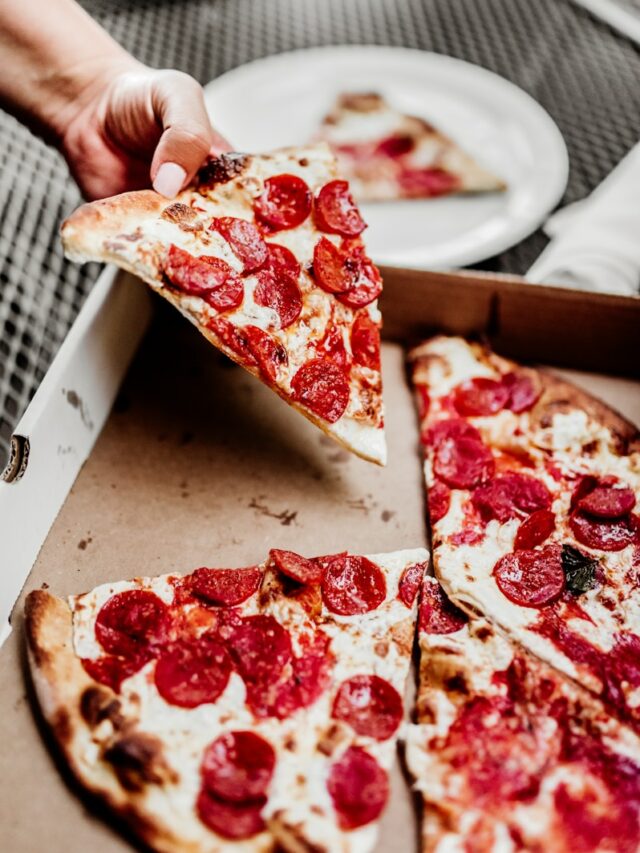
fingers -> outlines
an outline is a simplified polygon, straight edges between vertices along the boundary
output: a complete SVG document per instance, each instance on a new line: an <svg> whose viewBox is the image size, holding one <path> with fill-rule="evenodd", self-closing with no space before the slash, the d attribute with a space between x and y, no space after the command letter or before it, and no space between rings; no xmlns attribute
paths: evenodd
<svg viewBox="0 0 640 853"><path fill-rule="evenodd" d="M206 111L202 87L191 76L175 71L162 71L155 74L151 92L153 112L163 131L155 150L150 171L153 186L156 191L168 197L173 197L192 179L204 160L211 151L219 153L230 148L225 140L213 131Z"/></svg>

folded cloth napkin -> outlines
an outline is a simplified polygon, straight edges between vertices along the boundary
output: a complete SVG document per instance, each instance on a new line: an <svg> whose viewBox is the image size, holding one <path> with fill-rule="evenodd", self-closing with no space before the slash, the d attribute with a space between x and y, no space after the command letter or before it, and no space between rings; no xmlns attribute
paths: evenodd
<svg viewBox="0 0 640 853"><path fill-rule="evenodd" d="M531 267L525 278L531 282L573 287L579 289L633 295L640 293L640 143L632 150L588 198L557 213L551 217L544 229L554 238Z"/></svg>

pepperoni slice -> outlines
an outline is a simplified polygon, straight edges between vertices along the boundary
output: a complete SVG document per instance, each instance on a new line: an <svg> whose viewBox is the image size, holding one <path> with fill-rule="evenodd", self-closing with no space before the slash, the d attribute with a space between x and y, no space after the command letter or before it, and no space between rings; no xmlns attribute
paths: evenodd
<svg viewBox="0 0 640 853"><path fill-rule="evenodd" d="M346 267L341 248L323 236L314 248L313 272L318 285L327 292L335 294L341 294L354 285L354 278L351 270Z"/></svg>
<svg viewBox="0 0 640 853"><path fill-rule="evenodd" d="M297 320L302 310L302 298L298 283L300 272L300 266L292 253L284 247L273 244L268 244L269 256L269 264L257 273L257 284L255 288L253 298L257 305L270 308L278 314L280 321L280 328L286 328Z"/></svg>
<svg viewBox="0 0 640 853"><path fill-rule="evenodd" d="M578 508L594 517L605 519L617 519L628 514L636 504L636 498L634 493L629 487L618 487L610 485L598 485L578 501Z"/></svg>
<svg viewBox="0 0 640 853"><path fill-rule="evenodd" d="M107 652L125 657L133 658L146 653L151 644L163 642L168 635L170 623L169 610L163 601L150 590L135 589L117 593L109 598L97 614L95 629L96 639Z"/></svg>
<svg viewBox="0 0 640 853"><path fill-rule="evenodd" d="M322 580L322 595L325 606L333 613L348 616L364 613L376 609L386 598L386 583L384 575L380 568L364 557L339 554L318 559L324 570L324 576Z"/></svg>
<svg viewBox="0 0 640 853"><path fill-rule="evenodd" d="M310 190L304 180L297 176L289 174L281 174L265 180L263 192L254 202L253 206L255 214L259 221L271 231L278 231L297 227L307 218L311 210L312 199Z"/></svg>
<svg viewBox="0 0 640 853"><path fill-rule="evenodd" d="M529 475L516 472L507 472L492 479L475 490L472 500L474 506L486 522L495 518L501 522L540 510L550 508L552 497L545 484L536 478Z"/></svg>
<svg viewBox="0 0 640 853"><path fill-rule="evenodd" d="M223 800L210 793L206 788L202 788L199 793L196 804L197 813L201 821L212 830L224 838L235 840L249 838L256 835L265 829L265 823L260 814L268 799L264 796L259 800L238 804Z"/></svg>
<svg viewBox="0 0 640 853"><path fill-rule="evenodd" d="M348 380L343 370L338 366L323 358L315 358L302 365L291 380L293 399L302 404L312 412L330 423L335 423L344 413L348 405L350 393Z"/></svg>
<svg viewBox="0 0 640 853"><path fill-rule="evenodd" d="M529 550L546 541L551 534L555 529L555 517L554 513L547 509L540 509L529 516L520 526L516 534L514 545L515 550Z"/></svg>
<svg viewBox="0 0 640 853"><path fill-rule="evenodd" d="M446 634L453 633L461 629L468 621L466 615L448 599L438 582L431 578L425 576L422 587L419 609L418 626L420 632L431 634Z"/></svg>
<svg viewBox="0 0 640 853"><path fill-rule="evenodd" d="M233 310L242 304L244 293L243 283L232 268L224 261L218 258L205 256L195 257L175 245L171 245L163 264L163 271L173 286L187 294L200 297L219 312Z"/></svg>
<svg viewBox="0 0 640 853"><path fill-rule="evenodd" d="M454 389L452 398L454 407L463 416L486 416L495 414L504 408L509 399L509 391L503 383L484 377L475 377L460 384Z"/></svg>
<svg viewBox="0 0 640 853"><path fill-rule="evenodd" d="M599 485L599 481L595 476L589 475L584 475L580 477L577 485L572 494L570 505L570 509L575 510L582 498L589 494L594 489Z"/></svg>
<svg viewBox="0 0 640 853"><path fill-rule="evenodd" d="M430 522L433 525L442 519L449 512L451 493L449 489L443 482L437 481L428 489L428 510Z"/></svg>
<svg viewBox="0 0 640 853"><path fill-rule="evenodd" d="M231 246L233 252L242 263L244 273L254 272L262 267L267 261L269 256L267 246L259 231L253 223L246 220L234 217L215 217L211 223L209 229L220 233Z"/></svg>
<svg viewBox="0 0 640 853"><path fill-rule="evenodd" d="M490 478L493 473L495 465L491 451L480 441L474 438L458 437L450 437L442 440L437 446L434 457L434 473L449 486L453 488L470 489Z"/></svg>
<svg viewBox="0 0 640 853"><path fill-rule="evenodd" d="M403 717L403 703L398 691L387 681L376 675L363 674L352 677L341 684L334 700L332 711L332 717L348 723L358 735L381 741L386 740L395 733Z"/></svg>
<svg viewBox="0 0 640 853"><path fill-rule="evenodd" d="M354 362L374 370L380 370L380 333L377 324L372 321L368 313L363 311L356 316L351 332L351 346Z"/></svg>
<svg viewBox="0 0 640 853"><path fill-rule="evenodd" d="M516 604L527 607L539 608L558 600L565 588L565 577L561 557L561 547L555 544L546 546L540 550L520 550L515 553L506 554L498 561L493 570L493 575L499 588L508 599Z"/></svg>
<svg viewBox="0 0 640 853"><path fill-rule="evenodd" d="M276 681L248 682L247 687L247 703L256 716L286 719L299 709L310 705L327 689L332 658L329 652L329 638L319 630L313 638L300 638L301 654L290 661L290 674L287 678Z"/></svg>
<svg viewBox="0 0 640 853"><path fill-rule="evenodd" d="M415 140L412 136L397 134L392 136L385 138L378 143L375 150L376 155L387 157L394 159L404 156L414 149L415 145Z"/></svg>
<svg viewBox="0 0 640 853"><path fill-rule="evenodd" d="M243 331L248 347L254 358L264 378L272 382L276 381L279 368L288 365L288 357L284 346L270 334L257 326L249 325L244 327Z"/></svg>
<svg viewBox="0 0 640 853"><path fill-rule="evenodd" d="M221 735L208 746L205 752L201 768L203 783L208 792L228 802L239 803L258 800L265 796L274 771L276 760L275 752L271 744L262 737L250 731L233 731Z"/></svg>
<svg viewBox="0 0 640 853"><path fill-rule="evenodd" d="M398 597L407 607L411 608L415 600L419 590L427 567L427 563L419 563L408 567L404 570L399 580L398 593Z"/></svg>
<svg viewBox="0 0 640 853"><path fill-rule="evenodd" d="M452 418L439 421L429 427L423 442L435 448L439 447L441 443L447 439L457 440L462 438L476 441L482 443L482 438L480 432L471 424L460 418Z"/></svg>
<svg viewBox="0 0 640 853"><path fill-rule="evenodd" d="M249 346L247 337L243 328L237 326L225 319L220 317L216 317L209 320L208 324L208 328L216 334L226 346L239 357L243 364L247 364L255 366L257 362Z"/></svg>
<svg viewBox="0 0 640 853"><path fill-rule="evenodd" d="M322 581L323 571L322 565L314 560L308 559L291 551L276 549L270 550L270 557L279 571L288 577L302 584L318 584Z"/></svg>
<svg viewBox="0 0 640 853"><path fill-rule="evenodd" d="M323 357L342 368L347 372L351 363L351 359L347 352L344 341L343 329L337 325L332 325L333 321L333 316L327 325L325 333L322 339L317 346L317 352L319 357Z"/></svg>
<svg viewBox="0 0 640 853"><path fill-rule="evenodd" d="M107 656L95 659L81 658L82 666L92 679L109 687L115 692L119 692L122 682L139 671L149 658L145 653L134 658L124 658L112 656Z"/></svg>
<svg viewBox="0 0 640 853"><path fill-rule="evenodd" d="M339 248L323 236L314 248L313 274L317 283L324 291L335 294L339 301L353 308L364 307L376 299L382 290L382 280L378 270L367 256L363 247L359 242L344 240Z"/></svg>
<svg viewBox="0 0 640 853"><path fill-rule="evenodd" d="M262 579L262 571L257 567L253 567L238 569L216 569L203 567L196 570L189 576L188 580L191 591L206 602L218 606L235 606L245 601L258 590Z"/></svg>
<svg viewBox="0 0 640 853"><path fill-rule="evenodd" d="M241 619L239 623L229 628L225 635L225 639L240 675L246 682L269 683L277 680L292 656L291 640L288 631L271 615L253 615Z"/></svg>
<svg viewBox="0 0 640 853"><path fill-rule="evenodd" d="M231 673L232 666L230 658L226 650L211 634L205 633L197 639L180 640L164 648L156 664L154 680L159 693L170 704L192 709L202 704L215 702L225 689Z"/></svg>
<svg viewBox="0 0 640 853"><path fill-rule="evenodd" d="M454 192L459 188L460 181L457 176L452 173L436 167L420 169L404 169L398 174L397 181L407 197L435 197Z"/></svg>
<svg viewBox="0 0 640 853"><path fill-rule="evenodd" d="M320 231L338 234L345 237L354 237L360 234L366 226L350 193L348 182L341 180L334 180L323 186L314 201L314 215L316 224Z"/></svg>
<svg viewBox="0 0 640 853"><path fill-rule="evenodd" d="M601 519L590 516L580 511L574 511L569 518L569 525L577 541L593 549L608 551L619 551L639 541L638 522L632 515L617 519Z"/></svg>
<svg viewBox="0 0 640 853"><path fill-rule="evenodd" d="M372 756L360 747L353 746L348 748L338 761L330 769L327 785L337 816L338 824L341 829L348 830L365 825L378 818L385 806L389 795L389 785L387 773Z"/></svg>
<svg viewBox="0 0 640 853"><path fill-rule="evenodd" d="M530 409L540 397L540 390L534 383L531 377L523 372L512 372L505 374L502 378L502 383L507 390L509 396L507 404L507 408L518 414Z"/></svg>

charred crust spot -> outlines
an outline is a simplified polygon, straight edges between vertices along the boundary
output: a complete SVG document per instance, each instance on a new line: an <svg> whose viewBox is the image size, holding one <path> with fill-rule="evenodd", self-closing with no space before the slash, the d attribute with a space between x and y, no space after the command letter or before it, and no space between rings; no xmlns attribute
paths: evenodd
<svg viewBox="0 0 640 853"><path fill-rule="evenodd" d="M122 787L129 791L143 791L145 784L161 784L169 782L174 783L178 781L178 776L174 770L168 766L164 757L161 741L154 736L138 732L123 735L116 740L104 751L104 759L112 765Z"/></svg>
<svg viewBox="0 0 640 853"><path fill-rule="evenodd" d="M164 209L161 216L164 219L177 225L184 231L190 232L202 230L202 223L197 221L197 212L190 206L180 202L175 202Z"/></svg>
<svg viewBox="0 0 640 853"><path fill-rule="evenodd" d="M284 749L291 751L295 750L296 746L296 739L291 735L286 738L283 744Z"/></svg>
<svg viewBox="0 0 640 853"><path fill-rule="evenodd" d="M213 186L217 184L226 183L238 176L242 173L248 161L248 155L237 153L225 153L216 158L207 161L198 173L198 186Z"/></svg>
<svg viewBox="0 0 640 853"><path fill-rule="evenodd" d="M444 685L447 691L454 693L468 694L469 690L466 680L463 675L464 674L459 673L445 680Z"/></svg>
<svg viewBox="0 0 640 853"><path fill-rule="evenodd" d="M109 720L115 729L121 728L124 723L124 718L121 712L121 702L114 697L112 692L103 687L91 686L84 690L80 700L80 711L83 718L92 729L105 720Z"/></svg>
<svg viewBox="0 0 640 853"><path fill-rule="evenodd" d="M327 756L331 756L335 750L344 739L345 734L340 724L332 723L325 731L320 738L317 747L318 751Z"/></svg>
<svg viewBox="0 0 640 853"><path fill-rule="evenodd" d="M60 743L68 743L72 738L72 729L70 717L67 711L62 708L58 709L52 722L52 728L55 736Z"/></svg>
<svg viewBox="0 0 640 853"><path fill-rule="evenodd" d="M308 166L309 162L308 158L304 157L303 157L298 160L299 165L304 168Z"/></svg>
<svg viewBox="0 0 640 853"><path fill-rule="evenodd" d="M485 642L493 636L493 631L487 626L482 626L475 631L475 635L481 642Z"/></svg>

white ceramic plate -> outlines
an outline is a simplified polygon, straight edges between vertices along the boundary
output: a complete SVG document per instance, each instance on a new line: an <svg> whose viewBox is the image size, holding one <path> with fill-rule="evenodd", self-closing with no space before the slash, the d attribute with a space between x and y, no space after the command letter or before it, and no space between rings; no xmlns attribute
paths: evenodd
<svg viewBox="0 0 640 853"><path fill-rule="evenodd" d="M533 232L561 198L568 178L568 158L565 143L556 125L536 101L512 83L480 67L442 55L408 49L371 46L346 46L307 49L271 56L234 69L206 86L207 104L216 127L240 150L257 151L309 142L337 94L347 91L379 91L398 109L423 117L457 140L478 161L507 181L507 193L425 200L370 203L362 206L370 226L365 235L370 253L377 263L418 268L446 268L476 263L507 249Z"/></svg>

